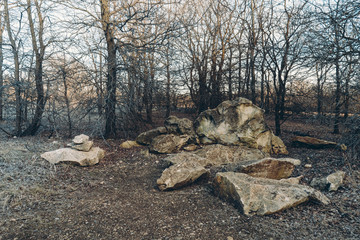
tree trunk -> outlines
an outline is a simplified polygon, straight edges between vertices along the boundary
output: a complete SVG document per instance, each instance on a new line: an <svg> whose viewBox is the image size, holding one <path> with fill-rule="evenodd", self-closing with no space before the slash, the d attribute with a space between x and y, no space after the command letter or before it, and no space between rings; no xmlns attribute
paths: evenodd
<svg viewBox="0 0 360 240"><path fill-rule="evenodd" d="M104 138L111 138L116 136L116 115L115 111L116 107L116 76L117 72L116 67L116 50L115 43L113 38L108 38L107 45L108 57L107 61L108 69L108 76L106 84L106 88L107 92L106 91L105 110L105 118L106 120L105 125L105 129Z"/></svg>
<svg viewBox="0 0 360 240"><path fill-rule="evenodd" d="M0 19L0 121L4 120L3 119L3 82L3 47L2 49L3 41L3 35L5 24L4 26L3 17L1 14Z"/></svg>
<svg viewBox="0 0 360 240"><path fill-rule="evenodd" d="M117 74L116 51L116 47L113 30L113 26L110 21L110 14L111 16L110 7L110 2L107 0L100 0L101 9L102 29L104 32L105 37L107 46L107 68L108 70L106 86L105 111L105 127L104 138L112 138L116 136L116 115L115 111L116 107L116 80Z"/></svg>
<svg viewBox="0 0 360 240"><path fill-rule="evenodd" d="M211 88L210 107L210 108L214 108L221 102L220 91L220 83L219 83L217 78L216 63L216 56L215 51L212 52L211 63L210 82Z"/></svg>
<svg viewBox="0 0 360 240"><path fill-rule="evenodd" d="M64 88L64 95L66 107L67 114L68 126L69 133L68 136L70 139L72 136L72 123L71 116L70 103L68 93L68 86L66 76L65 62L64 65L61 69L62 77Z"/></svg>
<svg viewBox="0 0 360 240"><path fill-rule="evenodd" d="M146 107L147 122L150 123L154 122L153 121L152 115L153 107L153 96L154 80L155 76L154 61L153 57L150 57L149 62L150 71L149 74L149 86L147 100L148 98L148 103Z"/></svg>
<svg viewBox="0 0 360 240"><path fill-rule="evenodd" d="M35 135L40 126L41 122L42 115L44 111L45 104L45 100L43 84L42 77L42 68L43 70L42 64L43 60L41 56L38 55L40 54L36 54L35 76L35 80L37 96L36 103L35 113L32 120L31 124L22 132L21 136L27 136L31 135L31 136Z"/></svg>
<svg viewBox="0 0 360 240"><path fill-rule="evenodd" d="M275 134L276 136L280 136L281 134L280 113L280 96L276 96L275 107Z"/></svg>
<svg viewBox="0 0 360 240"><path fill-rule="evenodd" d="M97 88L96 86L97 100L97 105L98 115L101 117L103 114L104 101L103 90L103 67L102 56L102 52L100 52L99 57L100 55L100 60L99 65L100 63L99 70L100 70L99 75L99 82Z"/></svg>
<svg viewBox="0 0 360 240"><path fill-rule="evenodd" d="M340 104L341 96L341 85L340 66L340 58L339 33L340 35L338 28L337 23L335 23L335 36L336 56L335 62L336 72L335 78L336 82L335 101L335 111L334 128L333 133L335 134L339 134L340 132L339 128L340 120L340 114L341 102Z"/></svg>
<svg viewBox="0 0 360 240"><path fill-rule="evenodd" d="M238 62L239 60L238 65L238 94L237 94L239 98L243 93L243 89L242 88L243 84L242 79L242 53L240 47L239 48L239 57Z"/></svg>
<svg viewBox="0 0 360 240"><path fill-rule="evenodd" d="M322 68L322 66L320 70L317 62L316 66L317 82L317 113L318 117L320 117L322 113L322 84L321 86L323 75Z"/></svg>
<svg viewBox="0 0 360 240"><path fill-rule="evenodd" d="M350 95L349 90L350 81L352 73L352 64L350 63L348 67L349 67L348 73L345 82L344 99L344 119L345 121L348 117L349 113ZM350 58L350 62L352 62L351 60Z"/></svg>
<svg viewBox="0 0 360 240"><path fill-rule="evenodd" d="M171 111L171 101L170 90L171 86L170 66L169 48L169 42L168 42L166 50L166 80L167 78L166 87L166 111L165 116L167 119L170 115Z"/></svg>
<svg viewBox="0 0 360 240"><path fill-rule="evenodd" d="M230 52L228 68L229 75L228 78L228 99L231 100L233 99L233 89L232 84L233 86L232 77L232 62L233 54L233 50L230 46Z"/></svg>
<svg viewBox="0 0 360 240"><path fill-rule="evenodd" d="M35 53L35 79L36 91L37 95L35 113L32 120L30 125L23 131L21 135L24 136L35 135L40 126L42 117L44 111L45 105L45 99L43 83L43 63L45 51L45 46L43 42L43 32L44 28L43 24L44 24L43 19L38 1L34 1L36 6L39 24L38 35L35 34L35 28L32 17L31 6L30 0L27 0L27 11L30 29L32 41L33 49ZM36 37L38 37L39 47L37 45L37 41Z"/></svg>
<svg viewBox="0 0 360 240"><path fill-rule="evenodd" d="M20 66L18 52L18 48L12 34L10 23L10 19L8 7L8 1L6 0L4 1L4 5L6 26L11 47L12 50L15 69L14 70L14 81L15 95L16 109L15 130L17 136L21 136L21 98L20 77Z"/></svg>
<svg viewBox="0 0 360 240"><path fill-rule="evenodd" d="M206 77L206 72L201 72L203 71L199 70L199 86L198 109L198 113L200 113L206 110L207 110L208 106L207 101L208 97L207 94Z"/></svg>
<svg viewBox="0 0 360 240"><path fill-rule="evenodd" d="M252 46L250 52L250 56L249 71L250 75L249 78L251 79L250 82L251 98L251 102L252 100L253 104L256 104L256 83L255 66L255 57L254 53L255 51Z"/></svg>

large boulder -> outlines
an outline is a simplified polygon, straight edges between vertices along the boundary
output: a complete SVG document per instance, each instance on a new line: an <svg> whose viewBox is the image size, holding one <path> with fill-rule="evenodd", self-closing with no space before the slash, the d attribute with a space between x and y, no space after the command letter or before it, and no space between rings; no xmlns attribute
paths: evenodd
<svg viewBox="0 0 360 240"><path fill-rule="evenodd" d="M193 161L186 161L173 165L168 168L164 170L161 176L157 181L158 186L161 191L166 190L177 189L190 184L194 182L199 178L204 175L210 173L205 168L198 163Z"/></svg>
<svg viewBox="0 0 360 240"><path fill-rule="evenodd" d="M94 147L89 151L88 152L75 150L76 149L66 148L62 148L54 151L46 152L41 155L41 157L53 164L56 164L60 162L70 162L78 164L81 166L91 166L97 164L103 157L104 159L105 151L98 147Z"/></svg>
<svg viewBox="0 0 360 240"><path fill-rule="evenodd" d="M150 145L149 148L150 151L156 153L164 153L168 154L169 153L173 153L177 152L189 142L190 136L186 135L176 136L178 135L171 134L167 134L165 135L160 135L156 137L152 140Z"/></svg>
<svg viewBox="0 0 360 240"><path fill-rule="evenodd" d="M158 136L167 133L167 131L165 127L159 127L142 133L136 138L136 142L142 145L150 145L153 139Z"/></svg>
<svg viewBox="0 0 360 240"><path fill-rule="evenodd" d="M240 146L226 146L219 144L215 144L213 145L207 145L203 147L203 148L193 152L184 152L170 156L165 159L166 160L173 164L179 163L185 161L194 161L205 167L218 166L231 163L235 163L248 160L255 160L264 158L269 155L263 152L258 149L254 149Z"/></svg>
<svg viewBox="0 0 360 240"><path fill-rule="evenodd" d="M327 176L328 177L320 178L314 178L311 182L310 184L311 186L320 190L336 191L340 186L342 186L345 175L345 172L341 171L338 171L334 173Z"/></svg>
<svg viewBox="0 0 360 240"><path fill-rule="evenodd" d="M226 170L236 172L246 173L247 174L254 177L267 178L281 180L279 179L284 179L290 177L294 170L296 165L300 165L301 161L297 159L287 158L281 158L277 159L268 157L270 158L266 158L258 160L251 160L240 162L235 164L231 164L225 168Z"/></svg>
<svg viewBox="0 0 360 240"><path fill-rule="evenodd" d="M250 100L243 98L239 98L238 100L222 102L218 107L202 112L194 122L194 129L202 144L214 144L219 143L225 145L235 145L246 146L252 148L258 148L269 153L275 152L273 149L273 144L278 145L276 149L277 153L287 153L285 146L281 140L273 135L265 123L264 116L264 111L260 108L254 105Z"/></svg>
<svg viewBox="0 0 360 240"><path fill-rule="evenodd" d="M225 199L235 203L237 207L247 215L265 215L274 213L285 209L290 208L307 201L311 199L315 200L324 204L329 204L329 199L320 192L310 187L302 185L288 183L277 180L261 178L255 178L243 173L226 172L222 173L217 173L214 182L215 193Z"/></svg>

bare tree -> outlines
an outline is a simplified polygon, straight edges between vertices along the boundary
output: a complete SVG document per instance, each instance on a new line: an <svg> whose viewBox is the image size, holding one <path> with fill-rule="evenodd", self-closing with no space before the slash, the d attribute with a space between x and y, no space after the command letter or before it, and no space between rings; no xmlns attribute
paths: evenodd
<svg viewBox="0 0 360 240"><path fill-rule="evenodd" d="M335 102L334 111L334 123L333 132L336 134L340 133L340 117L342 107L346 107L348 99L347 99L350 80L353 64L353 57L356 52L356 46L359 46L358 41L352 36L356 35L356 23L354 26L354 20L358 18L360 11L358 7L359 3L355 1L328 0L321 3L314 2L315 9L313 14L317 16L313 21L317 24L315 29L312 33L313 38L318 39L313 43L317 45L315 49L315 59L325 64L335 66L335 71L329 71L333 76L335 84L335 91L334 98Z"/></svg>
<svg viewBox="0 0 360 240"><path fill-rule="evenodd" d="M10 16L9 9L8 0L4 0L4 9L6 25L9 40L13 56L14 66L14 83L16 103L16 110L15 131L17 136L20 136L22 131L21 126L21 96L20 75L20 70L19 51L19 47L13 35L10 22Z"/></svg>
<svg viewBox="0 0 360 240"><path fill-rule="evenodd" d="M102 29L104 33L107 46L107 66L108 72L106 86L107 91L106 95L105 110L105 114L106 122L104 135L106 138L115 137L116 135L116 115L115 111L116 103L116 96L117 62L117 55L115 39L114 26L111 20L112 16L116 10L111 10L110 1L106 0L99 0L101 9L101 23Z"/></svg>
<svg viewBox="0 0 360 240"><path fill-rule="evenodd" d="M273 76L273 86L275 93L274 97L275 113L275 135L281 135L281 120L283 120L286 91L286 85L289 79L289 75L296 65L302 61L301 54L302 54L303 44L301 37L306 27L306 20L302 15L306 2L299 5L294 1L285 0L283 6L283 15L280 15L276 26L272 29L268 29L269 33L269 44L272 44L267 48L268 63L268 67Z"/></svg>
<svg viewBox="0 0 360 240"><path fill-rule="evenodd" d="M44 110L46 101L45 99L43 81L43 65L45 54L45 50L47 46L50 42L46 44L44 42L44 24L45 18L43 15L41 7L42 1L34 0L33 2L35 6L36 14L36 19L38 24L37 29L34 23L33 14L32 9L33 7L30 0L27 0L26 8L28 17L32 45L35 56L35 67L34 71L35 73L35 77L36 95L37 93L35 112L31 122L29 126L22 132L21 136L35 135L40 126L42 117Z"/></svg>
<svg viewBox="0 0 360 240"><path fill-rule="evenodd" d="M317 112L318 116L321 116L323 111L323 104L324 88L324 84L326 83L329 70L330 72L331 65L327 66L324 64L320 63L316 63L315 69L316 69L317 89Z"/></svg>

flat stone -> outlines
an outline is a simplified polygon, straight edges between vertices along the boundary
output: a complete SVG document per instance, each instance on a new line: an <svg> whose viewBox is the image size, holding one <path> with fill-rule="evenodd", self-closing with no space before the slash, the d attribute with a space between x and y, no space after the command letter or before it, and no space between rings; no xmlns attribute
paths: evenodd
<svg viewBox="0 0 360 240"><path fill-rule="evenodd" d="M98 147L94 147L96 148L92 148L89 152L79 151L69 148L62 148L54 151L46 152L41 155L41 157L53 164L56 164L62 162L70 162L79 164L81 166L91 166L96 164L103 158L104 158L105 153L106 152Z"/></svg>
<svg viewBox="0 0 360 240"><path fill-rule="evenodd" d="M180 163L173 165L163 171L161 177L157 180L157 184L160 190L168 190L177 189L190 184L194 182L199 178L205 174L210 173L205 168L196 162L190 161L185 161Z"/></svg>
<svg viewBox="0 0 360 240"><path fill-rule="evenodd" d="M253 149L245 147L239 146L226 146L218 144L213 145L208 145L203 147L203 148L193 152L184 152L177 154L172 155L164 159L173 164L179 163L185 161L193 161L199 164L204 167L219 166L231 163L236 163L248 160L253 160L262 159L269 155L257 149Z"/></svg>
<svg viewBox="0 0 360 240"><path fill-rule="evenodd" d="M266 158L258 160L251 160L238 163L236 168L236 172L246 173L251 176L256 177L275 179L280 179L287 178L292 175L294 168L295 170L295 165L300 165L301 161L296 159L286 158L278 158L280 159L272 158Z"/></svg>
<svg viewBox="0 0 360 240"><path fill-rule="evenodd" d="M93 141L87 141L81 144L73 144L69 145L72 146L70 147L76 150L88 152L92 148L93 144Z"/></svg>
<svg viewBox="0 0 360 240"><path fill-rule="evenodd" d="M288 208L294 207L311 199L325 204L329 204L329 199L320 192L310 187L302 185L288 183L277 180L262 178L255 178L243 173L225 172L223 173L217 173L214 182L214 190L220 197L232 202L247 215L265 215L275 213Z"/></svg>
<svg viewBox="0 0 360 240"><path fill-rule="evenodd" d="M339 145L335 142L328 141L315 138L307 136L297 136L292 139L292 141L293 145L297 147L303 147L316 149L329 148L333 148L338 146Z"/></svg>

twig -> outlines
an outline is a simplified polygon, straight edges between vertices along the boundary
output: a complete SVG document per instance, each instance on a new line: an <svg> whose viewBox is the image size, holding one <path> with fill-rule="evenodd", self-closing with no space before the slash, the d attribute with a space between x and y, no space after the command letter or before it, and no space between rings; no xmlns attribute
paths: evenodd
<svg viewBox="0 0 360 240"><path fill-rule="evenodd" d="M1 130L6 134L11 137L15 136L14 135L8 132L4 129L0 127L0 131Z"/></svg>

